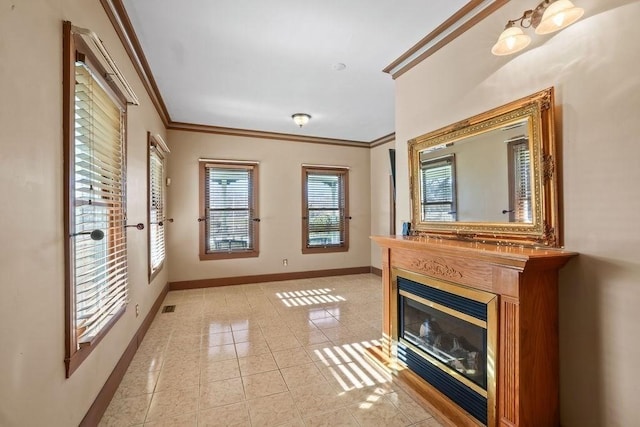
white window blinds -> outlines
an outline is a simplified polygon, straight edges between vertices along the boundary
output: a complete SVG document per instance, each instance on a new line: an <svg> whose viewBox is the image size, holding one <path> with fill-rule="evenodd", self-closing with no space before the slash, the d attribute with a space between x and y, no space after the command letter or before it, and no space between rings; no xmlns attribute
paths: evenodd
<svg viewBox="0 0 640 427"><path fill-rule="evenodd" d="M510 217L510 221L514 222L532 222L531 186L530 169L530 156L528 139L522 139L516 142L510 143L511 158L511 162L510 166L513 170L512 194L513 200L512 206L510 206L511 213Z"/></svg>
<svg viewBox="0 0 640 427"><path fill-rule="evenodd" d="M166 224L165 211L165 204L164 181L165 177L164 168L164 158L163 154L156 144L152 144L149 149L149 247L150 277L160 270L165 260L165 228Z"/></svg>
<svg viewBox="0 0 640 427"><path fill-rule="evenodd" d="M422 217L428 221L455 221L457 216L455 205L456 198L455 183L455 159L454 155L448 155L443 157L431 160L423 161L421 167Z"/></svg>
<svg viewBox="0 0 640 427"><path fill-rule="evenodd" d="M308 249L319 248L341 248L347 246L348 227L347 206L347 169L316 169L304 167L304 206L303 219L305 244L304 248Z"/></svg>
<svg viewBox="0 0 640 427"><path fill-rule="evenodd" d="M259 220L256 216L255 178L256 165L225 164L205 164L204 189L205 254L220 253L244 252L257 250L256 243L257 224Z"/></svg>
<svg viewBox="0 0 640 427"><path fill-rule="evenodd" d="M75 294L75 317L76 347L80 348L83 344L91 342L127 304L127 253L125 227L124 166L124 110L110 97L82 61L75 64L75 141L72 160L73 180L70 220L70 228L73 232L70 244L72 266L71 270L72 290ZM103 232L103 238L95 241L96 233L90 235L95 229Z"/></svg>

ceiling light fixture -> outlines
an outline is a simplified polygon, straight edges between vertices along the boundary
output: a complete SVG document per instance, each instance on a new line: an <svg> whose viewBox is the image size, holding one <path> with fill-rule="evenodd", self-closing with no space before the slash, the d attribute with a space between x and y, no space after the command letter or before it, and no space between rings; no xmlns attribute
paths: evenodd
<svg viewBox="0 0 640 427"><path fill-rule="evenodd" d="M301 127L307 124L311 118L312 117L308 114L304 113L296 113L291 116L294 122L300 127Z"/></svg>
<svg viewBox="0 0 640 427"><path fill-rule="evenodd" d="M584 9L576 7L570 0L543 0L535 9L523 11L522 16L513 20L509 20L506 25L504 30L500 35L498 40L491 50L493 54L499 56L513 54L527 47L531 41L531 37L525 34L516 24L523 28L528 28L534 26L536 34L549 34L567 27L581 18L584 13Z"/></svg>

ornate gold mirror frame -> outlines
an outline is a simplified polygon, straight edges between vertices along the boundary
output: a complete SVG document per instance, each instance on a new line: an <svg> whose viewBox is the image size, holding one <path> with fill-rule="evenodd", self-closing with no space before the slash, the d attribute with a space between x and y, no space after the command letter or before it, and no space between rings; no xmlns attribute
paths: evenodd
<svg viewBox="0 0 640 427"><path fill-rule="evenodd" d="M408 144L409 154L410 187L412 212L412 233L419 235L524 245L555 247L561 246L558 211L558 179L554 130L554 92L552 87L526 97L410 140ZM530 184L527 201L528 209L525 219L514 219L503 221L467 221L456 216L456 190L453 196L451 218L431 220L425 212L426 199L424 164L445 158L454 158L457 147L466 142L472 144L471 138L502 137L501 131L510 129L517 126L528 132L521 140L528 141L528 179ZM484 192L489 199L497 187L509 186L506 182L488 185L481 185L464 190L482 199ZM445 148L448 155L437 159L437 150ZM477 159L486 166L493 162L481 156ZM450 179L454 181L461 172L452 167L453 175ZM502 210L502 214L514 211L507 208ZM427 154L435 160L425 160ZM503 156L508 155L505 147ZM501 206L494 206L499 212ZM512 173L507 180L514 178ZM507 176L506 170L502 175Z"/></svg>

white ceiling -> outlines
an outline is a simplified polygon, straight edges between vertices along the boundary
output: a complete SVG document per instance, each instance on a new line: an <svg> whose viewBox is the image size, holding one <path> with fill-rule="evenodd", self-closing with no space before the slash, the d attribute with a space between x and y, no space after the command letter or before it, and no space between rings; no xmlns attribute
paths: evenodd
<svg viewBox="0 0 640 427"><path fill-rule="evenodd" d="M392 78L382 70L466 4L467 0L325 0L315 2L299 0L123 0L126 9L172 121L241 129L367 142L394 133L394 84ZM313 118L300 130L290 118L295 112L309 113ZM334 66L340 62L347 66L343 71L335 71Z"/></svg>

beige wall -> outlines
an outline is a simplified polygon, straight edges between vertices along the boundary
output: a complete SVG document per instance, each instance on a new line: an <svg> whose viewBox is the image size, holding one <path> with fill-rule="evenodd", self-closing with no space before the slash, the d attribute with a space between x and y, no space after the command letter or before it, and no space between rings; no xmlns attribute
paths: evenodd
<svg viewBox="0 0 640 427"><path fill-rule="evenodd" d="M389 149L395 148L395 140L375 147L370 150L371 180L371 204L370 208L371 214L371 235L387 235L391 234L391 207L390 196L391 186L390 182L391 170L389 156ZM372 242L371 245L371 265L381 270L381 254L379 246ZM398 233L402 230L398 228Z"/></svg>
<svg viewBox="0 0 640 427"><path fill-rule="evenodd" d="M370 241L369 150L364 148L305 143L180 131L169 131L168 139L172 153L169 160L168 175L171 179L168 195L168 213L174 220L168 242L168 256L171 261L170 282L215 278L370 266ZM259 171L260 256L256 258L200 261L198 253L199 237L199 209L198 158L243 160L260 162ZM353 218L350 222L350 251L324 254L302 254L301 249L301 167L303 163L349 166L349 212ZM288 266L282 266L284 258L288 259Z"/></svg>
<svg viewBox="0 0 640 427"><path fill-rule="evenodd" d="M557 131L563 151L564 227L566 248L581 253L561 273L560 294L561 410L562 426L571 427L637 425L640 418L638 361L640 357L640 347L637 311L640 304L640 186L640 143L640 72L639 28L640 2L616 0L600 2L586 0L578 2L587 9L586 16L576 24L552 36L533 36L534 42L528 49L514 56L499 58L490 54L490 49L506 21L522 13L523 2L511 2L445 48L396 80L396 128L398 164L398 222L409 214L406 140L550 86L556 87Z"/></svg>
<svg viewBox="0 0 640 427"><path fill-rule="evenodd" d="M130 304L125 314L71 378L65 379L64 350L64 276L62 112L62 20L70 20L75 25L92 29L101 37L141 100L141 105L129 108L128 131L128 212L131 223L146 222L146 131L164 134L164 129L98 0L31 0L27 1L0 1L0 176L2 199L0 214L3 225L0 231L0 343L0 426L74 426L80 422L167 280L167 268L149 285L147 279L147 253L146 232L128 231ZM141 316L136 319L134 305L140 304Z"/></svg>

